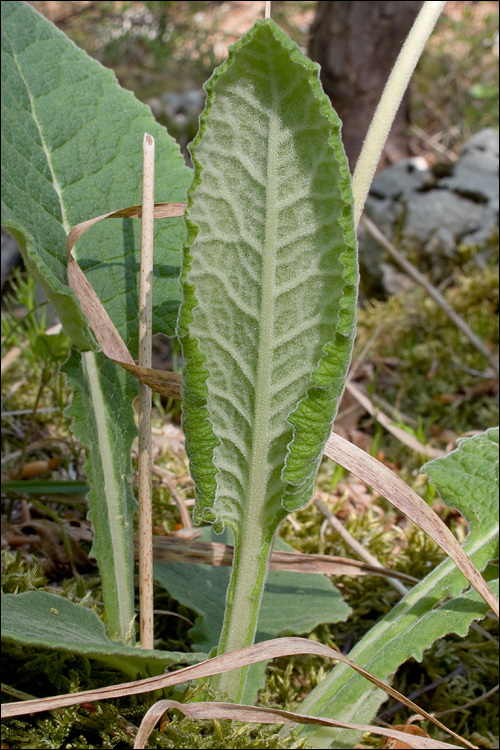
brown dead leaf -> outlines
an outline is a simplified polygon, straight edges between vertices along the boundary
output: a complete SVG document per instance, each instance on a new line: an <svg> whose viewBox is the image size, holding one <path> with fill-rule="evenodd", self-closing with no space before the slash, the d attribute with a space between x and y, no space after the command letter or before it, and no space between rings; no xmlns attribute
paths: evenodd
<svg viewBox="0 0 500 750"><path fill-rule="evenodd" d="M46 460L37 460L24 463L20 470L17 468L9 472L9 477L13 479L27 479L37 477L59 467L61 464L61 458L57 457Z"/></svg>
<svg viewBox="0 0 500 750"><path fill-rule="evenodd" d="M423 730L419 726L411 725L396 725L392 728L404 734L427 738L431 737ZM409 745L405 740L393 738L395 739L389 739L384 742L383 747L392 750L410 750L415 747L414 741Z"/></svg>

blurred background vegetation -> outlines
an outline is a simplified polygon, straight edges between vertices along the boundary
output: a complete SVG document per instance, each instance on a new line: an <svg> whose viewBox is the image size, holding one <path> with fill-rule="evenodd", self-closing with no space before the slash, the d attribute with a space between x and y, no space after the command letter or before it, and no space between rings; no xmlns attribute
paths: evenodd
<svg viewBox="0 0 500 750"><path fill-rule="evenodd" d="M103 1L47 2L42 0L30 3L92 56L114 70L122 86L132 90L140 100L150 104L156 117L184 147L196 134L198 114L203 102L202 86L213 70L226 56L228 46L237 40L264 12L264 2L204 0L186 1ZM448 2L419 65L410 93L411 108L408 135L410 153L430 152L437 156L453 155L472 133L489 126L498 128L498 2ZM272 3L272 17L306 52L318 3L313 0L276 1ZM370 6L388 4L369 2ZM352 6L364 3L347 3Z"/></svg>

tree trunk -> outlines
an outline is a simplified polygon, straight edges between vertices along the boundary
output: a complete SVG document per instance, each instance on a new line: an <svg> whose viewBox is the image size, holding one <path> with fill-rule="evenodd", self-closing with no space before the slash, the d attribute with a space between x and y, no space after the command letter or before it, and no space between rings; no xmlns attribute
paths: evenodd
<svg viewBox="0 0 500 750"><path fill-rule="evenodd" d="M421 6L420 0L397 1L377 0L348 2L323 0L318 2L315 19L311 28L309 51L310 57L321 65L321 79L324 88L343 123L343 139L350 165L353 171L375 109L395 60ZM406 93L396 117L384 151L382 167L409 155L406 128L409 117L409 97Z"/></svg>

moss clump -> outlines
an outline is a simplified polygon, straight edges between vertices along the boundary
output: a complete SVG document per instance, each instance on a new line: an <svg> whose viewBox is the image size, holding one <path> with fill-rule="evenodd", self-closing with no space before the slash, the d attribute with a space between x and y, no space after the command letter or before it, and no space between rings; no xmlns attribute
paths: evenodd
<svg viewBox="0 0 500 750"><path fill-rule="evenodd" d="M384 302L372 301L359 314L356 353L360 353L373 335L368 355L376 370L369 390L383 395L384 399L412 418L420 419L428 438L438 437L443 430L447 429L459 434L475 429L483 430L498 423L498 387L493 375L483 375L488 368L488 362L463 336L445 314L426 294L424 290L419 288L408 294L395 296ZM445 293L447 300L491 349L492 353L498 348L498 271L492 267L482 270L475 268L455 279L454 286Z"/></svg>

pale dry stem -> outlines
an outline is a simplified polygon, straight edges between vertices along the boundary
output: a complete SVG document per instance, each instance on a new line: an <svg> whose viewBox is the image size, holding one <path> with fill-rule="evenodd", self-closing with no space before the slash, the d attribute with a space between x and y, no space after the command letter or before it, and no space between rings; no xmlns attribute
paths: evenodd
<svg viewBox="0 0 500 750"><path fill-rule="evenodd" d="M139 559L140 601L140 639L142 648L154 649L153 596L152 514L152 467L151 444L151 389L141 381L139 385L138 457L139 531L140 544ZM150 368L152 352L152 295L153 261L154 197L154 138L150 135L145 133L143 145L143 184L141 256L139 306L139 349L138 360L140 366Z"/></svg>

